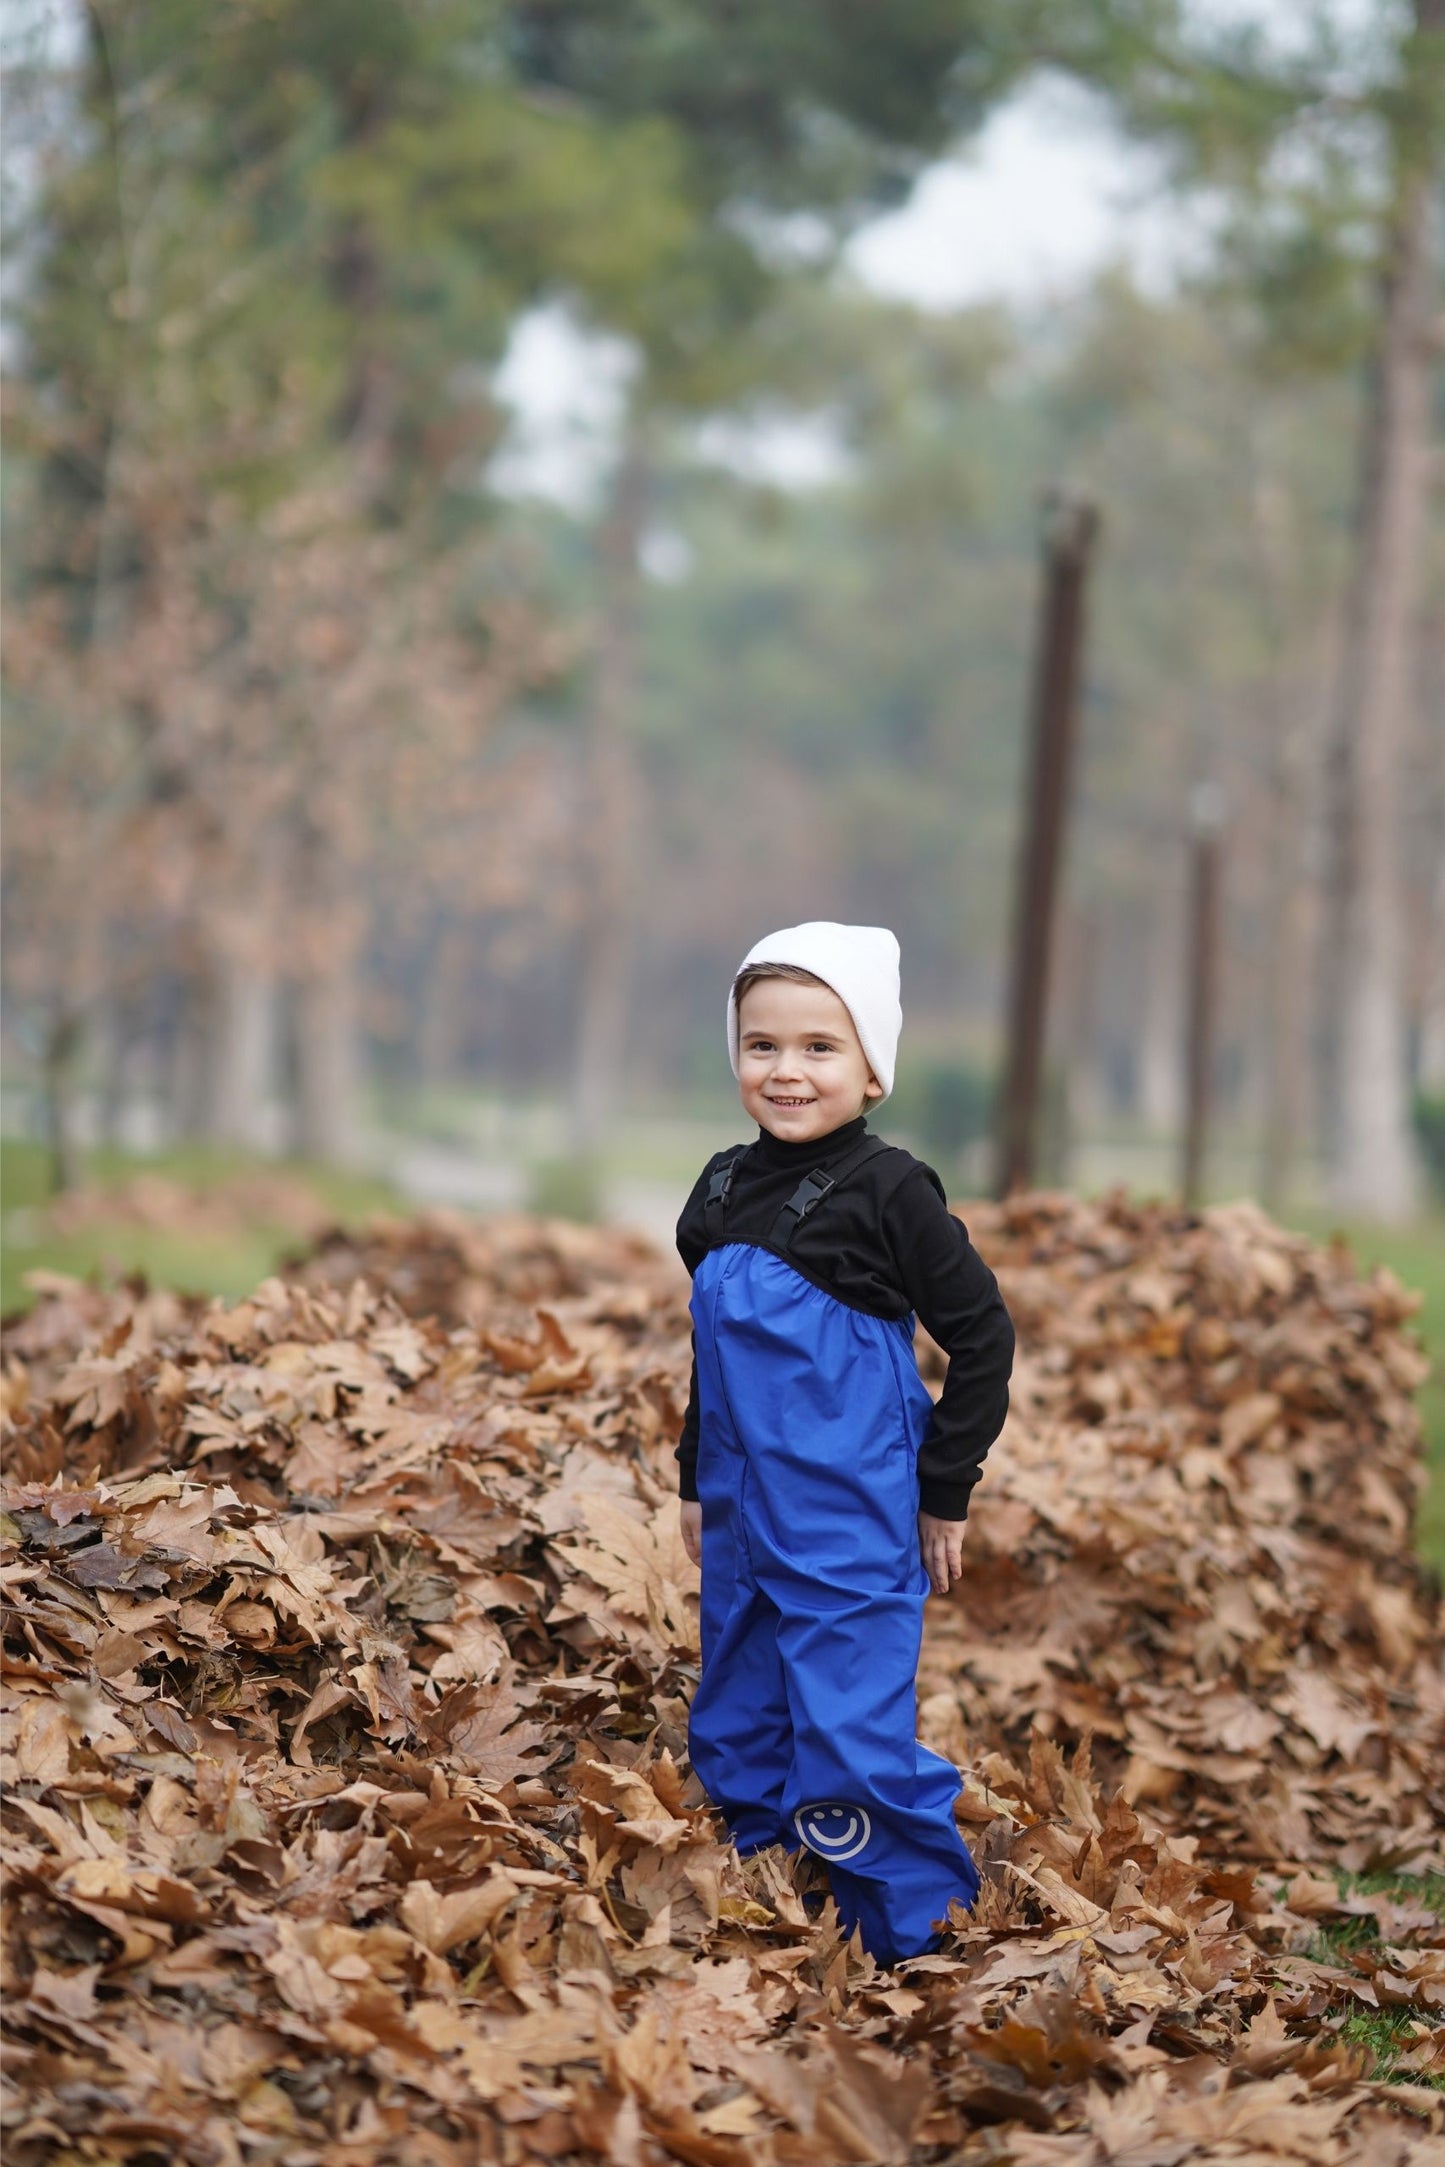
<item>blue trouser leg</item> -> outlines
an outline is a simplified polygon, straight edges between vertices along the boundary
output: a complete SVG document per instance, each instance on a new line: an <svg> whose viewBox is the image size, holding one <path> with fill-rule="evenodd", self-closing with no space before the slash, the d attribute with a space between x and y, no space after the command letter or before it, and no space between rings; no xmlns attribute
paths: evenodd
<svg viewBox="0 0 1445 2167"><path fill-rule="evenodd" d="M977 1871L953 1820L952 1806L961 1784L953 1766L917 1742L914 1682L921 1631L921 1596L903 1591L889 1602L872 1593L850 1606L812 1613L791 1607L780 1636L794 1722L794 1760L783 1804L796 1838L829 1863L830 1882L846 1931L860 1926L865 1946L884 1963L927 1949L951 1899L971 1908L979 1886Z"/></svg>
<svg viewBox="0 0 1445 2167"><path fill-rule="evenodd" d="M698 1334L698 1355L705 1396L711 1409L706 1453L698 1468L702 1510L702 1676L690 1712L689 1749L694 1769L713 1803L723 1812L740 1853L793 1840L781 1805L792 1758L792 1718L778 1645L776 1608L759 1588L752 1570L742 1509L747 1475L746 1459L729 1422L710 1334Z"/></svg>
<svg viewBox="0 0 1445 2167"><path fill-rule="evenodd" d="M885 1963L927 1949L951 1899L972 1906L979 1877L952 1817L958 1772L917 1742L915 1683L927 1582L918 1554L916 1450L930 1411L905 1328L845 1307L767 1251L736 1244L709 1254L695 1276L693 1301L702 1421L698 1474L703 1510L702 1678L691 1714L691 1748L696 1771L744 1849L782 1837L825 1858L843 1921Z"/></svg>
<svg viewBox="0 0 1445 2167"><path fill-rule="evenodd" d="M692 1764L711 1800L724 1814L739 1851L745 1854L774 1842L795 1843L783 1813L783 1796L792 1761L791 1711L779 1652L776 1610L759 1588L746 1579L739 1586L707 1654L690 1716L689 1739ZM709 1545L704 1540L704 1575L710 1570Z"/></svg>

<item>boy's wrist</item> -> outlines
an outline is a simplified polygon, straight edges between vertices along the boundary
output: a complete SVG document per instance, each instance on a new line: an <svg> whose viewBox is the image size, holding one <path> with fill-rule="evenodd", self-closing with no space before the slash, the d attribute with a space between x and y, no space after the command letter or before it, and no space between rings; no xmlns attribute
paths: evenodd
<svg viewBox="0 0 1445 2167"><path fill-rule="evenodd" d="M966 1521L973 1482L960 1483L935 1478L922 1480L920 1486L919 1509L934 1518L959 1522Z"/></svg>

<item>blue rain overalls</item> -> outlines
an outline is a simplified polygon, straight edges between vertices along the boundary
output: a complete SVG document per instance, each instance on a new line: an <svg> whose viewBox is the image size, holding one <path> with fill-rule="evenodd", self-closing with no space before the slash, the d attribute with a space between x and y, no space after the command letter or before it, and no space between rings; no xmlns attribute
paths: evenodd
<svg viewBox="0 0 1445 2167"><path fill-rule="evenodd" d="M916 1740L916 1676L928 1579L919 1554L916 1458L932 1409L912 1352L913 1317L890 1320L845 1305L768 1248L726 1240L726 1204L738 1155L714 1174L705 1212L710 1248L694 1272L692 1298L699 1399L698 1493L702 1509L701 1679L690 1714L690 1751L695 1770L743 1853L777 1842L823 1858L846 1931L860 1926L865 1947L884 1964L932 1948L951 1899L971 1908L980 1877L951 1815L959 1774ZM799 1224L881 1140L870 1137L829 1176L809 1173L770 1230L782 1250Z"/></svg>

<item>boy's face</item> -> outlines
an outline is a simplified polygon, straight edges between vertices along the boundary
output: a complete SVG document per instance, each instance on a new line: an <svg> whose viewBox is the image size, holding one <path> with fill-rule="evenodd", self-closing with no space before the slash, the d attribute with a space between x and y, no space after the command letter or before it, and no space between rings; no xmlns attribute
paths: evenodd
<svg viewBox="0 0 1445 2167"><path fill-rule="evenodd" d="M763 980L747 988L739 1008L739 1082L743 1107L762 1129L784 1141L805 1142L823 1137L860 1113L869 1102L883 1098L882 1089L872 1074L847 1007L832 989L786 980Z"/></svg>

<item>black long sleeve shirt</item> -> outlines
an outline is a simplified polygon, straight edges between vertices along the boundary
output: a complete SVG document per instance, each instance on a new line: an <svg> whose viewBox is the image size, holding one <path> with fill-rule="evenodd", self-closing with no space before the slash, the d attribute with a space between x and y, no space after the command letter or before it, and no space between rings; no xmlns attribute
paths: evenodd
<svg viewBox="0 0 1445 2167"><path fill-rule="evenodd" d="M748 1242L783 1255L800 1274L852 1308L894 1320L913 1312L949 1358L946 1379L918 1457L921 1508L942 1519L963 1520L985 1456L1006 1419L1015 1334L995 1278L969 1240L966 1227L947 1210L944 1188L934 1170L901 1147L890 1147L862 1161L797 1227L785 1252L769 1238L775 1219L804 1174L816 1166L828 1172L869 1133L862 1115L815 1142L789 1143L762 1131L737 1163L721 1242ZM708 1234L703 1210L712 1172L731 1152L710 1158L687 1200L677 1226L677 1248L691 1275L715 1242ZM677 1454L682 1498L695 1500L699 1426L697 1367L694 1353L690 1398Z"/></svg>

